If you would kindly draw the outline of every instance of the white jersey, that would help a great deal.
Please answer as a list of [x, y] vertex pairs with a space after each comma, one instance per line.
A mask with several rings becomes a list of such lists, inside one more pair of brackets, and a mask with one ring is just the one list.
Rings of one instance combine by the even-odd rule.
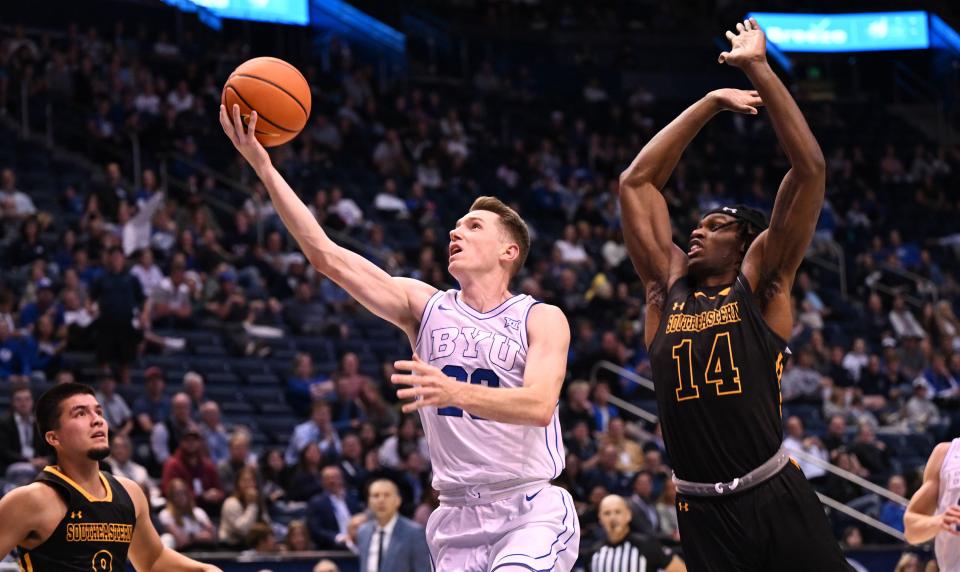
[[[953, 440], [943, 460], [940, 472], [940, 482], [938, 500], [937, 514], [942, 514], [951, 506], [956, 505], [960, 499], [960, 438]], [[939, 532], [935, 538], [935, 554], [941, 572], [960, 572], [960, 539], [945, 532]]]
[[[453, 407], [443, 408], [427, 407], [419, 410], [428, 442], [433, 473], [433, 487], [439, 492], [453, 492], [473, 487], [550, 480], [558, 476], [564, 467], [565, 457], [556, 407], [551, 422], [545, 427], [527, 426], [488, 421]], [[526, 295], [514, 296], [489, 312], [478, 312], [459, 299], [459, 289], [435, 292], [425, 307], [415, 347], [417, 354], [425, 361], [440, 368], [449, 376], [461, 381], [497, 388], [514, 388], [523, 386], [527, 349], [527, 318], [532, 307], [539, 302]]]

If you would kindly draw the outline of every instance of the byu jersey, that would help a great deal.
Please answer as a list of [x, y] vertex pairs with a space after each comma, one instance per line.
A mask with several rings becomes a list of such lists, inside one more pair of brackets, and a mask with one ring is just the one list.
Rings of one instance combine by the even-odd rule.
[[[951, 506], [956, 505], [960, 499], [960, 438], [952, 440], [948, 451], [943, 460], [940, 472], [940, 481], [938, 499], [938, 506], [935, 514], [942, 514]], [[935, 552], [939, 569], [943, 572], [960, 572], [960, 539], [941, 530], [935, 537]]]
[[[433, 487], [440, 492], [511, 482], [550, 480], [558, 476], [564, 467], [565, 459], [556, 407], [552, 420], [546, 427], [526, 426], [489, 421], [453, 407], [439, 408], [425, 407], [419, 411], [429, 446], [433, 475]], [[435, 292], [425, 307], [416, 342], [416, 353], [425, 361], [441, 369], [447, 375], [465, 383], [481, 384], [493, 388], [514, 388], [523, 386], [527, 349], [527, 319], [532, 307], [539, 302], [526, 295], [514, 296], [488, 312], [478, 312], [459, 299], [459, 289]]]

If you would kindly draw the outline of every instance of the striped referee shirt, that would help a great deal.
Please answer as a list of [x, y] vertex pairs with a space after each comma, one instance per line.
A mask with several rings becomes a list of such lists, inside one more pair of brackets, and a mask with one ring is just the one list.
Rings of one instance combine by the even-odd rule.
[[654, 572], [665, 568], [670, 564], [674, 553], [651, 538], [637, 534], [630, 534], [619, 543], [611, 544], [605, 541], [596, 545], [588, 553], [587, 563], [589, 572]]

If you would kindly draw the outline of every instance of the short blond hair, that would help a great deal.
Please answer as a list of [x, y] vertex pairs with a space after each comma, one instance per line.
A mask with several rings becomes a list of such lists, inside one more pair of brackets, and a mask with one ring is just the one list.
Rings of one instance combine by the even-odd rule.
[[529, 230], [526, 223], [518, 213], [499, 199], [491, 196], [479, 196], [470, 207], [470, 211], [481, 210], [491, 212], [499, 216], [501, 225], [511, 238], [518, 245], [519, 254], [511, 271], [511, 277], [515, 276], [523, 266], [529, 253], [531, 242]]

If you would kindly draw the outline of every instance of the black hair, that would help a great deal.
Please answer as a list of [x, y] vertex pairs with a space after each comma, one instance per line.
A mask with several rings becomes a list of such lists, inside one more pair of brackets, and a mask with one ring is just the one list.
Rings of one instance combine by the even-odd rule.
[[90, 386], [79, 383], [65, 383], [54, 386], [44, 393], [37, 401], [35, 409], [36, 422], [41, 436], [49, 431], [59, 429], [60, 425], [61, 406], [62, 402], [76, 395], [85, 394], [95, 396], [95, 392]]

